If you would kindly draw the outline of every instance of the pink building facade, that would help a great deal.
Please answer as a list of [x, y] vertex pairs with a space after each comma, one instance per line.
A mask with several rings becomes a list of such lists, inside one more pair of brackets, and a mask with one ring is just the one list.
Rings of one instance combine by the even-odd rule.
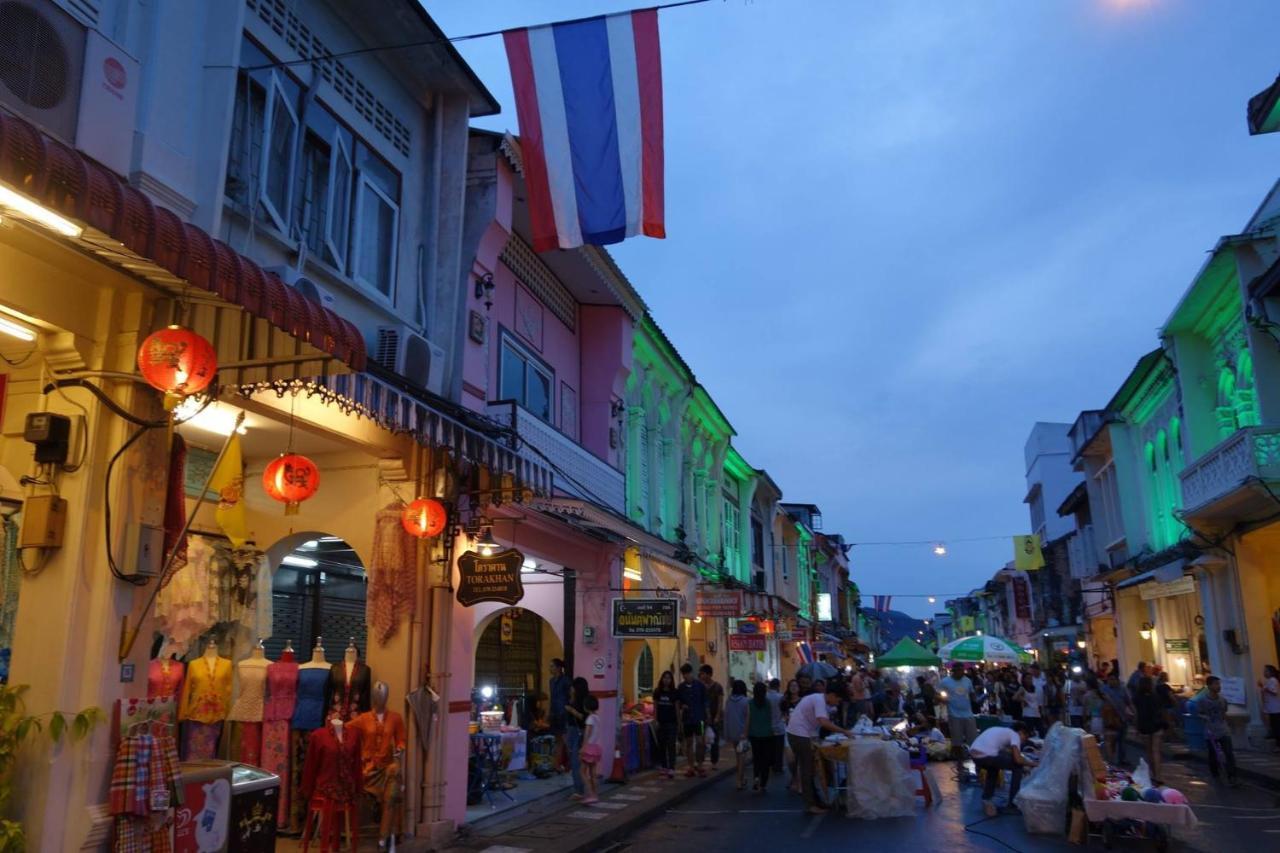
[[449, 636], [445, 752], [444, 817], [460, 825], [466, 821], [467, 771], [473, 743], [468, 731], [478, 705], [497, 705], [522, 715], [546, 713], [550, 660], [563, 658], [571, 675], [584, 677], [600, 704], [604, 759], [599, 771], [606, 779], [612, 770], [619, 705], [620, 646], [610, 632], [611, 601], [622, 587], [623, 556], [629, 541], [622, 460], [623, 398], [631, 365], [633, 328], [644, 306], [606, 253], [596, 248], [536, 254], [529, 248], [518, 144], [508, 137], [473, 130], [463, 251], [470, 262], [459, 400], [501, 427], [512, 450], [553, 470], [551, 496], [508, 490], [498, 502], [483, 494], [463, 497], [464, 531], [454, 543], [453, 586], [460, 580], [457, 558], [477, 547], [475, 537], [487, 534], [500, 546], [522, 553], [524, 596], [515, 606], [492, 602], [466, 607], [453, 598]]

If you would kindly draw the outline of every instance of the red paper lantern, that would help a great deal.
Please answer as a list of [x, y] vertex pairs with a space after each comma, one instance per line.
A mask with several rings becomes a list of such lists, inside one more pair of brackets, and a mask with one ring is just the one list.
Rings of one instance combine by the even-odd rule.
[[270, 497], [286, 505], [285, 515], [297, 514], [299, 503], [311, 497], [318, 490], [320, 475], [317, 466], [307, 457], [297, 454], [283, 454], [267, 465], [263, 475], [263, 488]]
[[425, 498], [418, 498], [405, 507], [402, 514], [402, 525], [409, 534], [419, 538], [435, 537], [444, 531], [447, 521], [447, 512], [443, 504], [435, 499]]
[[195, 332], [179, 326], [170, 326], [153, 333], [144, 340], [138, 351], [137, 362], [141, 374], [150, 385], [165, 393], [170, 402], [176, 403], [179, 398], [200, 392], [207, 388], [213, 380], [217, 371], [216, 353], [211, 343]]

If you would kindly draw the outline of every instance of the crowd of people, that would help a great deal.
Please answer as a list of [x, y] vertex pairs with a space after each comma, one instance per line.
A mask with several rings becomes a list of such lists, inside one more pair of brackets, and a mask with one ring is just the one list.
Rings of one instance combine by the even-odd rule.
[[[715, 679], [712, 666], [682, 665], [679, 676], [664, 670], [652, 694], [660, 771], [668, 780], [676, 777], [678, 752], [684, 755], [683, 776], [705, 777], [725, 753], [732, 756], [738, 790], [766, 791], [772, 777], [782, 776], [791, 790], [804, 797], [806, 810], [817, 815], [827, 809], [815, 780], [820, 772], [816, 743], [829, 732], [848, 735], [863, 717], [872, 723], [906, 721], [909, 733], [940, 740], [945, 737], [972, 757], [979, 768], [1011, 771], [1011, 800], [1027, 763], [1021, 749], [1031, 737], [1043, 737], [1057, 721], [1096, 735], [1109, 764], [1125, 766], [1128, 734], [1137, 734], [1156, 785], [1162, 776], [1161, 745], [1166, 733], [1179, 726], [1178, 700], [1167, 673], [1143, 661], [1125, 678], [1114, 660], [1096, 667], [1023, 665], [983, 666], [952, 663], [944, 676], [931, 669], [905, 684], [898, 673], [859, 665], [827, 680], [803, 675], [788, 682], [730, 680], [727, 688]], [[595, 766], [599, 761], [599, 723], [586, 679], [569, 679], [558, 660], [552, 664], [551, 715], [553, 729], [562, 739], [576, 799], [595, 801]], [[1204, 724], [1210, 775], [1239, 784], [1220, 678], [1210, 675], [1192, 707]], [[1258, 683], [1272, 734], [1280, 748], [1280, 672], [1268, 665]], [[979, 733], [978, 715], [998, 716], [1003, 723]], [[987, 774], [983, 808], [991, 808], [995, 772]]]

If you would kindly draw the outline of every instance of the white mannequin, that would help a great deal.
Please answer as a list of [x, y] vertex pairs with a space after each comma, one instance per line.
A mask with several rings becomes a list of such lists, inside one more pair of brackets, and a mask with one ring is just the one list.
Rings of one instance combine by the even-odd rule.
[[262, 639], [259, 639], [256, 645], [252, 650], [251, 655], [251, 659], [258, 660], [265, 660], [265, 654], [264, 643]]
[[322, 642], [322, 638], [318, 637], [311, 659], [306, 663], [300, 665], [300, 669], [329, 669], [331, 665], [325, 660], [325, 651]]
[[335, 736], [338, 742], [342, 744], [344, 737], [344, 724], [341, 718], [335, 714], [331, 720], [331, 725]]
[[358, 650], [354, 643], [354, 639], [352, 637], [344, 654], [345, 682], [349, 685], [353, 676], [356, 664], [358, 660]]

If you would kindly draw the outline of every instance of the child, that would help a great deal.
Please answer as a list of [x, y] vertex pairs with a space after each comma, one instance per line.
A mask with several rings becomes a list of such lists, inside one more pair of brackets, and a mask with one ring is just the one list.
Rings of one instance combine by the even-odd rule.
[[582, 775], [586, 784], [586, 797], [582, 800], [583, 804], [598, 803], [596, 770], [601, 760], [602, 752], [600, 741], [600, 727], [598, 715], [599, 702], [596, 697], [588, 695], [585, 700], [584, 705], [588, 715], [585, 721], [583, 743], [580, 752], [580, 759], [582, 766]]

